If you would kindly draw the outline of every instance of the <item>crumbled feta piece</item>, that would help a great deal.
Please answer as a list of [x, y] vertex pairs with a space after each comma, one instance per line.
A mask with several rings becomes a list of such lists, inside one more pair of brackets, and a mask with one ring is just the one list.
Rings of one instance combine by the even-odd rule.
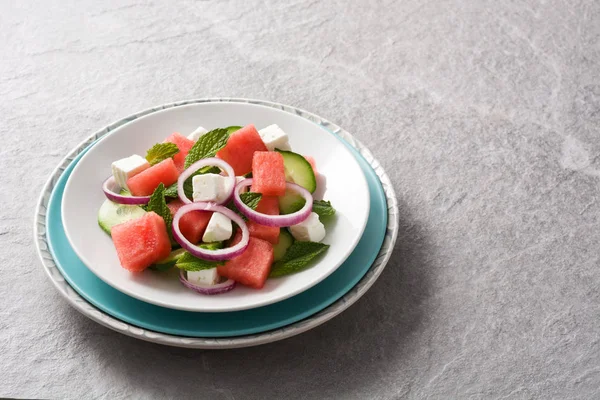
[[294, 238], [299, 241], [303, 241], [320, 242], [325, 237], [326, 233], [324, 225], [320, 222], [318, 214], [312, 212], [307, 219], [300, 223], [290, 227], [290, 230]]
[[227, 178], [218, 174], [200, 174], [202, 175], [197, 175], [192, 178], [193, 192], [193, 201], [196, 202], [208, 202], [206, 201], [219, 202], [226, 199], [228, 191]]
[[187, 136], [187, 138], [195, 142], [196, 141], [202, 136], [210, 131], [201, 126], [199, 126], [199, 127]]
[[203, 242], [214, 242], [223, 241], [231, 238], [232, 234], [232, 223], [231, 219], [220, 213], [214, 212], [211, 217], [208, 224], [202, 239]]
[[219, 283], [220, 277], [217, 272], [217, 268], [212, 268], [204, 270], [196, 271], [187, 271], [187, 280], [192, 283], [196, 284], [205, 285], [213, 285]]
[[[245, 177], [241, 176], [236, 176], [235, 179], [235, 186], [241, 182], [242, 181], [246, 179]], [[247, 187], [240, 191], [240, 193], [242, 193], [247, 192], [249, 187]], [[229, 188], [229, 182], [230, 181], [226, 180], [226, 188]]]
[[259, 134], [265, 145], [270, 152], [276, 149], [290, 151], [291, 149], [288, 136], [278, 125], [274, 124], [259, 130]]
[[134, 155], [119, 160], [112, 163], [112, 173], [117, 184], [122, 188], [128, 190], [127, 184], [127, 180], [150, 167], [149, 162], [145, 158], [138, 155]]

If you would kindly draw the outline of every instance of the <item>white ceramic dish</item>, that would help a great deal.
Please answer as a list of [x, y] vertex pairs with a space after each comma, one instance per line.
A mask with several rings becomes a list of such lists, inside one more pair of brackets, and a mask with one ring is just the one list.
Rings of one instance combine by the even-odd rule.
[[[74, 170], [66, 186], [62, 206], [63, 223], [68, 239], [80, 259], [102, 280], [124, 293], [147, 302], [169, 308], [202, 312], [221, 312], [248, 309], [277, 302], [306, 290], [326, 278], [349, 256], [361, 237], [369, 214], [369, 194], [365, 177], [355, 158], [335, 137], [307, 119], [273, 108], [251, 103], [217, 102], [193, 104], [167, 109], [147, 115], [123, 126], [108, 134], [83, 157]], [[327, 225], [327, 235], [324, 242], [331, 245], [329, 251], [310, 269], [287, 277], [269, 280], [262, 290], [249, 289], [240, 285], [233, 291], [216, 296], [201, 296], [183, 287], [178, 280], [150, 270], [134, 275], [121, 267], [111, 240], [97, 225], [97, 210], [105, 199], [100, 185], [110, 174], [110, 165], [112, 161], [134, 154], [144, 155], [146, 150], [157, 142], [161, 142], [173, 132], [190, 133], [200, 124], [208, 129], [232, 125], [244, 125], [252, 123], [259, 129], [275, 122], [289, 134], [291, 147], [296, 152], [314, 157], [321, 177], [317, 194], [331, 201], [337, 211], [336, 219]]]

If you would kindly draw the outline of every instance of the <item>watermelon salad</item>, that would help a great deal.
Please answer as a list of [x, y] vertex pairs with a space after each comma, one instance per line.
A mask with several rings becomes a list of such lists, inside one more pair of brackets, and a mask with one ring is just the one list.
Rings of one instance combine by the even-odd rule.
[[234, 289], [237, 283], [256, 289], [263, 288], [267, 279], [288, 275], [309, 268], [316, 258], [330, 247], [322, 242], [326, 235], [325, 222], [336, 213], [330, 202], [312, 198], [316, 189], [318, 172], [313, 157], [292, 152], [287, 134], [276, 124], [258, 130], [252, 125], [213, 129], [209, 131], [200, 127], [186, 137], [178, 133], [174, 133], [148, 150], [146, 156], [135, 155], [112, 162], [112, 174], [102, 185], [107, 199], [100, 207], [98, 215], [99, 226], [112, 238], [121, 266], [136, 274], [148, 269], [161, 273], [175, 268], [179, 270], [179, 279], [184, 286], [201, 294], [220, 294]]

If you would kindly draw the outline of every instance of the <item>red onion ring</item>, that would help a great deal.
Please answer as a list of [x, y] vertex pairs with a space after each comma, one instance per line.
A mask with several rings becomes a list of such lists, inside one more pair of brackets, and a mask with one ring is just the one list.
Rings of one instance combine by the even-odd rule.
[[179, 278], [181, 282], [184, 286], [201, 294], [208, 295], [214, 295], [224, 293], [229, 291], [235, 288], [236, 284], [235, 280], [229, 279], [224, 282], [214, 285], [205, 285], [195, 284], [188, 281], [183, 270], [180, 270]]
[[214, 157], [200, 160], [194, 163], [182, 172], [177, 181], [178, 195], [181, 201], [187, 205], [193, 202], [185, 195], [184, 188], [184, 182], [197, 171], [202, 168], [208, 166], [216, 166], [227, 173], [228, 177], [227, 186], [228, 194], [224, 200], [217, 203], [218, 204], [225, 204], [230, 201], [236, 181], [235, 178], [235, 173], [232, 167], [226, 162], [218, 158]]
[[150, 201], [150, 196], [130, 196], [122, 195], [116, 192], [115, 189], [120, 188], [115, 181], [114, 177], [110, 176], [103, 184], [102, 188], [105, 195], [108, 199], [116, 203], [128, 205], [141, 205], [146, 204]]
[[250, 178], [242, 181], [235, 187], [233, 200], [239, 211], [249, 219], [261, 225], [276, 227], [288, 227], [302, 222], [309, 216], [312, 211], [313, 198], [310, 192], [304, 188], [294, 183], [286, 182], [286, 189], [294, 191], [300, 194], [305, 200], [305, 205], [298, 211], [292, 214], [280, 215], [269, 215], [257, 212], [246, 205], [240, 198], [240, 191], [245, 188], [252, 185], [254, 179]]
[[[229, 209], [211, 202], [194, 202], [186, 205], [182, 207], [175, 213], [172, 225], [173, 237], [183, 248], [196, 257], [206, 260], [213, 261], [221, 261], [231, 259], [243, 253], [248, 245], [249, 241], [249, 231], [247, 226], [243, 219], [237, 214]], [[210, 250], [199, 247], [187, 240], [183, 235], [179, 227], [179, 222], [182, 216], [192, 211], [206, 211], [219, 212], [229, 218], [239, 226], [242, 232], [242, 237], [239, 243], [231, 247], [217, 250]]]

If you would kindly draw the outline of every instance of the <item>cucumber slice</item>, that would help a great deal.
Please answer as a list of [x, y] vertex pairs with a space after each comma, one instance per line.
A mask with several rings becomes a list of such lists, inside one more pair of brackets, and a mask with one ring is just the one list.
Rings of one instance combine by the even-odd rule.
[[98, 224], [104, 231], [110, 235], [111, 230], [113, 226], [141, 217], [147, 212], [140, 207], [135, 205], [126, 205], [115, 203], [109, 200], [106, 200], [101, 206], [98, 212]]
[[278, 198], [280, 214], [290, 214], [298, 211], [305, 205], [305, 200], [302, 196], [297, 193], [292, 191], [286, 190], [286, 193]]
[[161, 271], [165, 271], [171, 268], [175, 265], [177, 261], [186, 251], [180, 248], [171, 252], [169, 256], [164, 259], [157, 262], [150, 267], [155, 270]]
[[290, 181], [299, 185], [305, 188], [312, 193], [316, 190], [316, 179], [311, 165], [302, 155], [289, 151], [276, 150], [283, 156], [286, 179], [286, 181]]
[[289, 233], [287, 229], [283, 228], [280, 231], [279, 240], [278, 244], [274, 245], [273, 247], [274, 261], [277, 261], [283, 258], [288, 249], [294, 242], [293, 236]]

